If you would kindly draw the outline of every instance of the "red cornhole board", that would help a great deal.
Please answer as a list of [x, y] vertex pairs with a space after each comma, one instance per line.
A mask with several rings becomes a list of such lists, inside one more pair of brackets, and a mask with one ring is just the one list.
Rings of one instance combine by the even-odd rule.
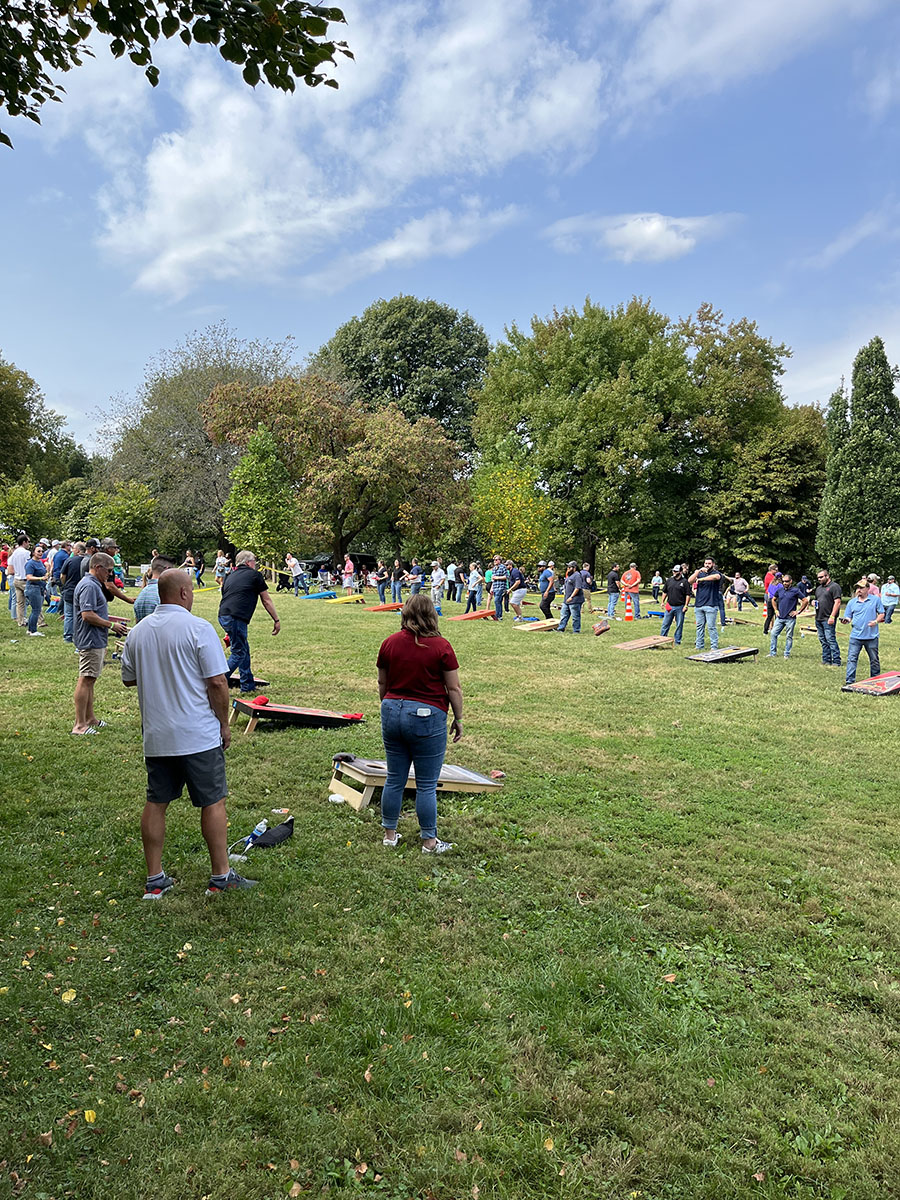
[[271, 720], [277, 723], [294, 725], [303, 728], [337, 728], [360, 723], [363, 719], [363, 714], [343, 714], [328, 710], [319, 710], [267, 702], [260, 704], [261, 697], [251, 701], [236, 699], [232, 701], [232, 710], [229, 722], [234, 727], [239, 713], [249, 716], [249, 722], [244, 732], [245, 736], [252, 734], [261, 719]]
[[893, 671], [880, 674], [859, 682], [843, 685], [841, 691], [850, 692], [876, 696], [894, 695], [900, 693], [900, 671]]
[[710, 664], [739, 661], [748, 658], [755, 658], [758, 653], [758, 648], [729, 646], [692, 655], [686, 656], [688, 661], [692, 661]]
[[391, 612], [400, 610], [402, 607], [402, 603], [394, 603], [381, 605], [367, 606], [363, 611], [376, 612]]
[[495, 610], [493, 608], [484, 610], [478, 610], [474, 612], [457, 615], [446, 618], [450, 621], [464, 621], [488, 618], [496, 619]]
[[[253, 687], [256, 688], [266, 687], [270, 686], [269, 681], [254, 676]], [[236, 675], [227, 676], [228, 685], [233, 688], [240, 686], [240, 678]]]

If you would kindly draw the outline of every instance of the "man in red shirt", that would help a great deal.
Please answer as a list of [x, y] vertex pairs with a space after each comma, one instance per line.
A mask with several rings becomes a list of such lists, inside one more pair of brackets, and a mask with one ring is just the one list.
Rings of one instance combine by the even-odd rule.
[[639, 594], [639, 587], [641, 580], [641, 575], [637, 568], [635, 563], [631, 563], [628, 569], [622, 574], [621, 581], [621, 590], [624, 596], [631, 595], [634, 611], [634, 615], [637, 620], [640, 616]]

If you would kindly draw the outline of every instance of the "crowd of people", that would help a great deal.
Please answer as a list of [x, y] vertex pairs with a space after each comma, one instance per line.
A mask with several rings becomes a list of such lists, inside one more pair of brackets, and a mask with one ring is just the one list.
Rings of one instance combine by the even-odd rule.
[[[256, 693], [248, 631], [259, 603], [272, 619], [274, 637], [282, 626], [254, 552], [216, 555], [215, 576], [221, 595], [217, 613], [229, 658], [212, 624], [192, 614], [195, 589], [203, 584], [204, 554], [189, 550], [180, 563], [155, 551], [136, 598], [126, 594], [124, 565], [115, 538], [32, 542], [22, 533], [0, 552], [0, 586], [9, 592], [9, 615], [33, 638], [45, 636], [48, 614], [61, 617], [62, 637], [78, 654], [73, 736], [96, 736], [107, 724], [95, 712], [95, 686], [104, 668], [110, 634], [116, 639], [124, 683], [138, 692], [148, 791], [141, 824], [147, 871], [144, 899], [157, 900], [175, 886], [162, 861], [167, 806], [187, 788], [200, 819], [212, 866], [207, 895], [256, 886], [229, 865], [227, 842], [225, 751], [229, 744], [229, 686], [234, 682], [246, 696]], [[589, 562], [570, 561], [558, 572], [554, 561], [539, 561], [531, 579], [522, 564], [496, 554], [485, 569], [479, 561], [423, 564], [379, 561], [371, 570], [356, 565], [348, 554], [339, 571], [321, 568], [319, 584], [341, 584], [347, 592], [373, 587], [381, 600], [403, 601], [400, 631], [385, 639], [376, 658], [387, 776], [382, 798], [383, 845], [392, 849], [399, 843], [398, 820], [410, 768], [415, 768], [417, 812], [422, 852], [433, 855], [454, 848], [437, 834], [437, 788], [449, 731], [457, 741], [462, 735], [462, 694], [457, 656], [438, 628], [443, 603], [466, 604], [466, 611], [489, 611], [499, 621], [512, 609], [514, 622], [530, 619], [521, 612], [529, 589], [537, 590], [541, 613], [552, 620], [555, 599], [562, 609], [554, 632], [580, 632], [582, 611], [598, 590]], [[900, 588], [892, 574], [883, 585], [874, 573], [859, 579], [842, 615], [843, 591], [825, 568], [818, 569], [815, 585], [804, 574], [797, 579], [773, 563], [762, 581], [770, 656], [791, 657], [797, 620], [808, 610], [814, 620], [825, 666], [843, 666], [836, 626], [850, 626], [845, 679], [852, 684], [864, 652], [872, 675], [880, 673], [879, 632], [900, 603]], [[666, 578], [656, 569], [648, 585], [654, 607], [644, 617], [662, 617], [661, 633], [681, 645], [688, 608], [695, 607], [697, 649], [715, 648], [729, 607], [758, 606], [742, 573], [727, 574], [710, 555], [692, 573], [686, 563], [676, 563]], [[641, 573], [634, 562], [624, 570], [614, 562], [606, 576], [606, 617], [612, 619], [623, 601], [628, 615], [641, 620]], [[295, 595], [312, 582], [306, 570], [293, 555], [286, 556]], [[113, 601], [131, 607], [129, 617], [109, 616]]]

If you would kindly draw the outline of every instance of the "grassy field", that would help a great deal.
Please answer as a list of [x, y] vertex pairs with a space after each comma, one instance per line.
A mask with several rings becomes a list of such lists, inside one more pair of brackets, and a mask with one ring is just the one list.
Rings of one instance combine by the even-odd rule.
[[[822, 668], [815, 638], [796, 639], [793, 659], [710, 667], [687, 662], [694, 622], [680, 651], [622, 654], [612, 643], [658, 631], [658, 621], [618, 624], [603, 638], [516, 633], [511, 621], [444, 624], [461, 662], [467, 733], [447, 761], [508, 775], [501, 794], [441, 796], [439, 831], [458, 852], [433, 860], [418, 853], [414, 818], [403, 817], [407, 840], [396, 854], [381, 849], [377, 808], [359, 814], [326, 801], [333, 752], [381, 756], [374, 657], [397, 617], [277, 596], [284, 632], [275, 640], [261, 610], [250, 629], [254, 663], [272, 699], [366, 713], [365, 726], [337, 732], [264, 729], [235, 741], [228, 755], [234, 837], [282, 805], [297, 817], [293, 841], [256, 855], [246, 871], [261, 881], [255, 892], [204, 900], [209, 862], [188, 800], [172, 806], [165, 863], [179, 887], [158, 905], [140, 902], [144, 874], [137, 823], [145, 786], [136, 698], [110, 668], [98, 684], [97, 712], [111, 723], [97, 738], [70, 738], [75, 662], [54, 620], [46, 640], [24, 638], [0, 608], [0, 752], [3, 764], [0, 1151], [0, 1196], [255, 1199], [312, 1194], [436, 1200], [597, 1197], [649, 1200], [725, 1200], [730, 1197], [867, 1198], [900, 1195], [900, 919], [895, 700], [842, 695], [843, 672]], [[900, 664], [897, 634], [881, 636], [884, 669]], [[217, 595], [199, 594], [194, 611], [213, 619]], [[762, 628], [746, 626], [737, 640], [762, 646]]]

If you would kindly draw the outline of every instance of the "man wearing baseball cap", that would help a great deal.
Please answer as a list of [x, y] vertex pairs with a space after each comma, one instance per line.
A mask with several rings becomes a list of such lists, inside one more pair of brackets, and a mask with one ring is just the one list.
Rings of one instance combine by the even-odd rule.
[[677, 647], [681, 645], [684, 620], [692, 594], [692, 589], [683, 572], [680, 564], [675, 564], [669, 577], [662, 586], [665, 599], [665, 611], [660, 632], [661, 636], [667, 636], [674, 620], [675, 624], [674, 642]]
[[881, 590], [881, 597], [885, 610], [885, 623], [891, 623], [893, 611], [900, 602], [900, 587], [897, 583], [894, 575], [889, 575], [887, 581]]
[[572, 632], [578, 634], [581, 630], [581, 614], [585, 596], [585, 583], [582, 573], [578, 569], [577, 563], [573, 560], [567, 564], [567, 571], [564, 586], [564, 596], [560, 623], [555, 632], [565, 633], [570, 614], [572, 619]]

